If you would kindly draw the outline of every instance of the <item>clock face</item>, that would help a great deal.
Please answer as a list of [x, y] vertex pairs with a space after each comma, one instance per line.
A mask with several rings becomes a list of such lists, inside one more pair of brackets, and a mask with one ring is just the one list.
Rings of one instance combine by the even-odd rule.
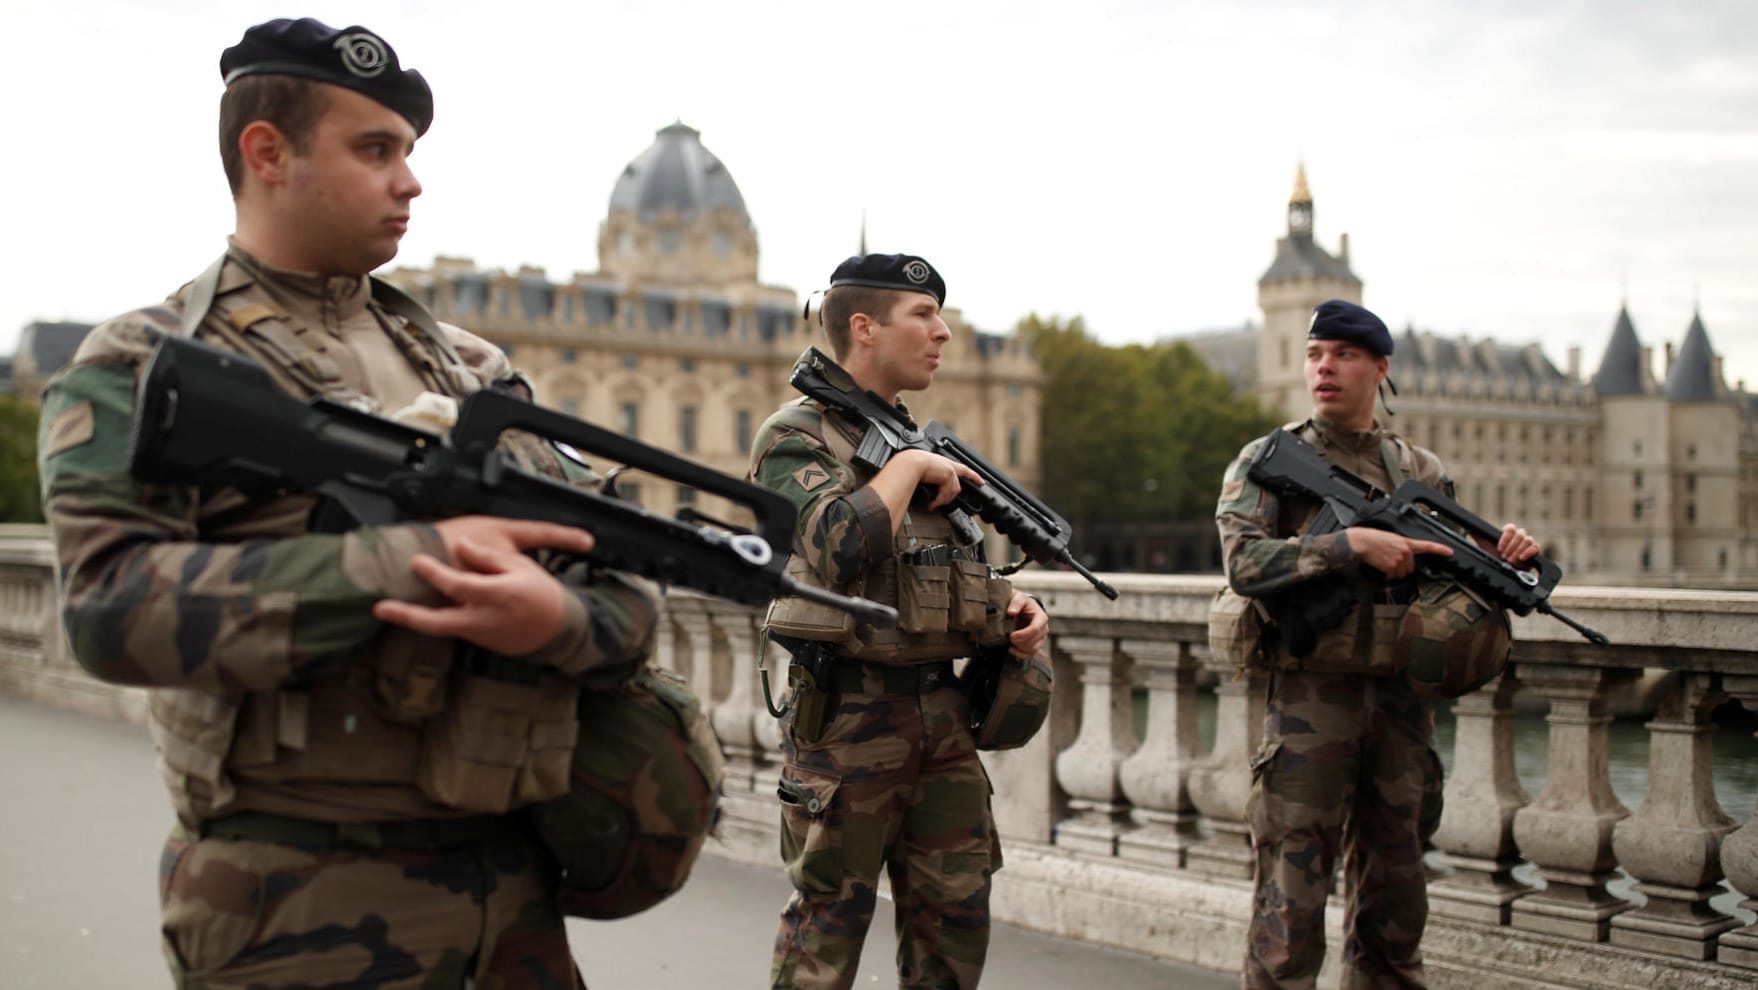
[[1311, 215], [1310, 208], [1305, 206], [1291, 206], [1289, 212], [1290, 224], [1294, 226], [1304, 227], [1309, 225]]

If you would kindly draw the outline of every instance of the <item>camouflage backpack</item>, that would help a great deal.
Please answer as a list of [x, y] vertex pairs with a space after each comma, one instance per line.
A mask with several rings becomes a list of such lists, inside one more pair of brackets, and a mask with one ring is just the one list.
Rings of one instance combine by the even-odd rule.
[[1406, 658], [1405, 675], [1416, 694], [1434, 698], [1456, 698], [1482, 687], [1503, 672], [1511, 647], [1511, 631], [1506, 612], [1487, 603], [1470, 589], [1454, 581], [1425, 579], [1419, 584], [1418, 595], [1403, 615], [1394, 654]]
[[697, 700], [677, 674], [648, 667], [627, 682], [614, 688], [582, 690], [578, 713], [580, 735], [574, 754], [569, 793], [531, 808], [531, 820], [562, 871], [557, 900], [565, 914], [594, 919], [624, 918], [654, 906], [682, 887], [718, 815], [725, 765], [717, 740]]

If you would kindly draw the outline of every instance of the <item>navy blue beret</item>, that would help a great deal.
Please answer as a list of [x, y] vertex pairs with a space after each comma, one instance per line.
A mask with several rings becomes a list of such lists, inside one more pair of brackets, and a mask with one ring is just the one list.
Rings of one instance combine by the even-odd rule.
[[239, 43], [225, 50], [220, 59], [221, 74], [227, 86], [243, 76], [264, 74], [297, 76], [349, 88], [392, 109], [409, 121], [419, 136], [425, 133], [433, 119], [432, 91], [418, 71], [402, 69], [394, 50], [378, 35], [358, 25], [337, 30], [312, 18], [291, 19], [281, 18], [249, 28]]
[[1382, 356], [1391, 356], [1394, 348], [1393, 339], [1384, 322], [1372, 312], [1359, 305], [1342, 300], [1332, 299], [1319, 304], [1314, 311], [1309, 328], [1308, 339], [1349, 341], [1367, 348]]
[[846, 285], [853, 285], [922, 293], [932, 296], [940, 305], [944, 305], [946, 288], [943, 278], [928, 262], [917, 256], [901, 254], [869, 254], [848, 258], [835, 269], [831, 277], [830, 288]]

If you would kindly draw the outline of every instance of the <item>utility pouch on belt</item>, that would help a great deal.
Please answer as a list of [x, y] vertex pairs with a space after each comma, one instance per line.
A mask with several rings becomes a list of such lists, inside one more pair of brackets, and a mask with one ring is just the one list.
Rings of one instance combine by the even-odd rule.
[[1211, 603], [1208, 626], [1210, 652], [1215, 658], [1243, 667], [1261, 669], [1265, 664], [1263, 638], [1266, 622], [1264, 606], [1258, 600], [1240, 595], [1224, 584]]
[[452, 674], [444, 712], [424, 724], [416, 783], [427, 797], [446, 806], [466, 811], [500, 813], [521, 805], [557, 797], [568, 790], [569, 770], [578, 734], [577, 708], [579, 689], [558, 674], [532, 665], [479, 653], [472, 663]]
[[898, 559], [898, 629], [907, 633], [940, 633], [948, 631], [949, 614], [951, 605], [951, 573], [949, 548], [941, 544], [903, 552]]
[[822, 737], [833, 699], [828, 681], [829, 665], [832, 661], [827, 651], [817, 643], [804, 643], [793, 655], [789, 668], [788, 679], [793, 717], [792, 734], [797, 742], [815, 743]]
[[982, 647], [1005, 646], [1013, 629], [1013, 620], [1005, 613], [1013, 595], [1013, 586], [1007, 578], [991, 577], [986, 581], [987, 597], [985, 608], [985, 623], [975, 637], [977, 645]]
[[989, 590], [990, 570], [987, 562], [965, 558], [969, 552], [955, 549], [950, 564], [951, 572], [949, 630], [965, 632], [981, 632], [986, 626], [990, 594]]
[[[855, 630], [856, 620], [852, 613], [798, 597], [789, 596], [775, 598], [769, 605], [764, 622], [765, 627], [776, 635], [811, 641], [841, 641], [849, 638]], [[801, 556], [796, 554], [789, 558], [785, 571], [786, 576], [801, 584], [821, 587], [824, 583]]]

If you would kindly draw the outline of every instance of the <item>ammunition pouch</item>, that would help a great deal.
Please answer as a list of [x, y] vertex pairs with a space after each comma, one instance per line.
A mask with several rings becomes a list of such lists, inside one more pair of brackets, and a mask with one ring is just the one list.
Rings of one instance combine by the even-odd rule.
[[1208, 626], [1209, 645], [1212, 656], [1243, 668], [1262, 669], [1267, 665], [1264, 637], [1268, 623], [1267, 611], [1259, 600], [1240, 595], [1224, 584], [1211, 603]]
[[416, 783], [425, 796], [447, 807], [464, 811], [499, 813], [520, 806], [557, 797], [568, 789], [569, 769], [579, 731], [575, 708], [580, 689], [554, 670], [475, 651], [449, 678], [444, 710], [423, 724]]
[[565, 794], [530, 808], [532, 825], [561, 869], [557, 898], [564, 914], [593, 919], [625, 918], [658, 904], [682, 887], [718, 817], [725, 768], [718, 742], [697, 700], [677, 674], [646, 667], [633, 678], [612, 688], [581, 691], [578, 709], [579, 732]]
[[[1399, 646], [1399, 628], [1409, 604], [1402, 600], [1389, 600], [1379, 582], [1343, 582], [1282, 594], [1270, 607], [1277, 636], [1264, 650], [1268, 666], [1280, 669], [1390, 677], [1403, 673], [1404, 661]], [[1408, 586], [1394, 586], [1400, 598]]]
[[[785, 596], [774, 599], [769, 605], [763, 624], [771, 634], [799, 640], [826, 642], [839, 642], [851, 639], [855, 633], [856, 621], [853, 615], [843, 610], [795, 596]], [[798, 583], [816, 587], [823, 587], [824, 583], [799, 553], [790, 556], [784, 574]]]
[[1024, 661], [1001, 648], [985, 650], [971, 660], [961, 678], [970, 704], [971, 726], [977, 749], [990, 751], [1013, 749], [1026, 745], [1045, 723], [1051, 706], [1053, 675], [1050, 663], [1039, 656]]
[[793, 719], [789, 730], [797, 742], [814, 743], [821, 739], [836, 702], [829, 675], [833, 658], [821, 643], [778, 641], [791, 655], [788, 671], [789, 697], [788, 707]]

